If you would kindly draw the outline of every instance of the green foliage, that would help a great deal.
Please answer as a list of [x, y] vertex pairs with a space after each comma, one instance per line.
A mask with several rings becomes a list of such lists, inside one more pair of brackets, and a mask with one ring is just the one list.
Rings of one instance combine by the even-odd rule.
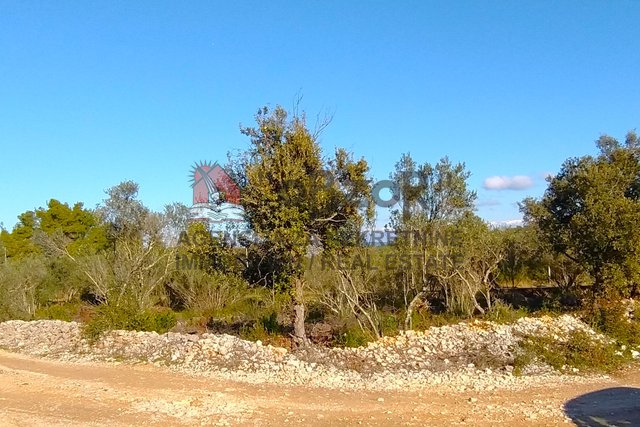
[[300, 277], [303, 272], [301, 262], [313, 238], [319, 239], [326, 248], [346, 243], [344, 239], [349, 238], [352, 245], [356, 242], [362, 221], [359, 209], [363, 200], [368, 197], [369, 183], [365, 175], [369, 169], [364, 159], [354, 162], [344, 150], [337, 150], [334, 159], [325, 162], [315, 135], [307, 129], [304, 116], [294, 116], [290, 120], [286, 111], [278, 107], [271, 112], [267, 108], [261, 109], [256, 118], [259, 128], [246, 128], [242, 131], [251, 138], [250, 160], [245, 166], [246, 185], [242, 190], [241, 202], [252, 227], [259, 236], [269, 242], [272, 251], [287, 257], [290, 276]]
[[363, 331], [361, 327], [353, 326], [344, 329], [337, 337], [336, 344], [343, 347], [355, 348], [363, 346], [375, 339], [372, 334], [366, 331]]
[[109, 237], [112, 241], [117, 238], [136, 236], [140, 236], [147, 228], [146, 223], [151, 213], [149, 209], [144, 206], [138, 198], [139, 185], [132, 181], [125, 181], [108, 189], [106, 193], [109, 197], [103, 201], [102, 205], [99, 207], [98, 212], [102, 220], [107, 224]]
[[6, 252], [0, 255], [16, 259], [35, 254], [44, 253], [55, 256], [59, 255], [62, 247], [70, 253], [76, 255], [82, 253], [94, 253], [106, 247], [106, 236], [104, 227], [100, 225], [97, 217], [92, 211], [84, 209], [82, 203], [77, 203], [71, 208], [68, 204], [52, 199], [47, 203], [47, 207], [25, 212], [18, 217], [19, 222], [10, 233], [4, 229], [0, 234], [0, 239]]
[[[210, 273], [214, 272], [218, 272], [226, 274], [241, 274], [243, 265], [239, 260], [235, 250], [222, 239], [213, 235], [204, 223], [200, 222], [194, 222], [189, 224], [187, 230], [182, 232], [179, 237], [177, 242], [178, 246], [177, 254], [182, 264], [189, 264], [189, 268], [194, 267]], [[183, 267], [179, 265], [178, 268]]]
[[36, 255], [31, 255], [21, 259], [12, 259], [0, 264], [0, 321], [12, 319], [23, 319], [27, 320], [32, 318], [37, 308], [37, 290], [41, 285], [47, 274], [45, 261], [42, 256]]
[[35, 319], [44, 319], [68, 321], [72, 321], [78, 316], [82, 306], [82, 303], [78, 302], [74, 302], [70, 303], [54, 304], [40, 307], [35, 311]]
[[484, 312], [476, 297], [481, 294], [490, 304], [490, 290], [497, 272], [499, 263], [503, 257], [502, 235], [491, 231], [489, 226], [473, 213], [476, 193], [468, 189], [467, 180], [470, 175], [463, 163], [453, 165], [446, 156], [433, 166], [428, 163], [420, 166], [406, 153], [397, 164], [394, 179], [397, 184], [397, 197], [402, 201], [401, 208], [392, 211], [392, 224], [400, 236], [393, 246], [398, 256], [415, 260], [410, 265], [397, 270], [395, 277], [399, 288], [405, 290], [404, 300], [406, 312], [405, 327], [412, 328], [412, 313], [416, 306], [429, 295], [437, 295], [444, 299], [446, 309], [451, 312]]
[[71, 260], [83, 276], [95, 301], [116, 306], [131, 304], [141, 308], [150, 308], [165, 299], [164, 288], [176, 267], [176, 248], [165, 245], [165, 241], [169, 236], [167, 228], [167, 219], [162, 214], [151, 212], [137, 199], [138, 185], [130, 180], [108, 189], [109, 196], [97, 210], [101, 221], [100, 229], [104, 232], [106, 244], [102, 250], [83, 252], [78, 255], [74, 254], [64, 240], [50, 238], [49, 243], [57, 252]]
[[402, 323], [404, 319], [401, 319], [399, 315], [392, 313], [380, 313], [380, 332], [382, 336], [394, 336], [398, 334], [402, 327]]
[[564, 254], [587, 270], [593, 279], [595, 295], [609, 292], [625, 295], [640, 278], [640, 251], [636, 251], [640, 244], [640, 157], [639, 141], [635, 133], [630, 132], [624, 145], [609, 136], [602, 136], [597, 142], [601, 154], [596, 157], [587, 156], [567, 160], [558, 175], [550, 179], [549, 186], [541, 200], [526, 199], [521, 206], [527, 221], [536, 224], [545, 239], [556, 252]]
[[628, 360], [619, 351], [615, 344], [600, 341], [593, 336], [583, 331], [574, 331], [565, 339], [556, 339], [550, 336], [529, 336], [524, 338], [520, 345], [521, 349], [514, 362], [514, 373], [519, 374], [532, 362], [541, 362], [549, 365], [559, 371], [573, 373], [573, 367], [582, 372], [610, 372], [622, 366]]
[[602, 299], [597, 301], [594, 305], [587, 309], [584, 320], [596, 330], [616, 340], [618, 343], [629, 346], [640, 346], [640, 320], [635, 317], [628, 317], [627, 308], [630, 303], [618, 300], [606, 300]]
[[82, 203], [75, 203], [72, 209], [68, 204], [52, 199], [48, 203], [46, 209], [41, 208], [36, 211], [36, 215], [38, 222], [38, 229], [50, 236], [55, 236], [64, 239], [68, 250], [70, 254], [75, 255], [89, 253], [95, 253], [105, 248], [107, 243], [106, 238], [106, 229], [100, 225], [98, 217], [91, 211], [84, 209]]
[[259, 340], [266, 344], [280, 341], [285, 333], [284, 328], [279, 323], [277, 319], [277, 313], [273, 311], [267, 315], [260, 316], [259, 319], [250, 326], [243, 327], [240, 331], [240, 336], [245, 339], [252, 341], [257, 341]]
[[34, 211], [28, 211], [18, 215], [18, 222], [11, 232], [4, 229], [0, 232], [0, 239], [2, 240], [4, 252], [2, 255], [3, 259], [10, 258], [20, 258], [40, 253], [40, 248], [33, 242], [34, 232], [37, 225], [37, 219]]
[[447, 157], [442, 158], [437, 164], [433, 165], [426, 163], [422, 165], [417, 164], [410, 154], [403, 154], [400, 160], [397, 164], [393, 179], [397, 186], [396, 190], [400, 193], [396, 195], [402, 203], [402, 209], [392, 211], [392, 221], [397, 230], [409, 226], [415, 221], [426, 224], [442, 221], [448, 222], [455, 220], [472, 211], [477, 192], [468, 190], [467, 180], [470, 176], [470, 172], [466, 170], [464, 163], [452, 164]]
[[487, 312], [484, 317], [486, 320], [491, 321], [502, 324], [509, 324], [513, 323], [519, 319], [525, 317], [529, 314], [527, 310], [522, 308], [515, 309], [510, 305], [502, 302], [498, 300], [499, 301], [494, 301], [491, 307]]
[[19, 222], [11, 233], [3, 229], [0, 238], [2, 242], [2, 260], [0, 280], [0, 294], [4, 294], [5, 298], [0, 298], [0, 309], [3, 318], [31, 318], [39, 307], [43, 307], [52, 302], [70, 302], [78, 299], [81, 292], [87, 286], [86, 277], [82, 277], [76, 263], [71, 261], [76, 256], [83, 254], [92, 254], [104, 249], [106, 244], [106, 236], [93, 211], [84, 209], [82, 203], [76, 203], [73, 208], [52, 198], [45, 207], [19, 215]]
[[178, 308], [185, 308], [219, 318], [225, 318], [231, 320], [234, 316], [243, 315], [252, 316], [264, 306], [268, 300], [268, 292], [265, 288], [250, 287], [248, 283], [238, 276], [214, 272], [209, 273], [205, 271], [196, 269], [176, 272], [169, 286], [173, 294], [173, 307]]
[[83, 291], [87, 289], [88, 285], [86, 279], [78, 268], [70, 259], [61, 257], [51, 257], [46, 260], [46, 275], [37, 289], [37, 302], [38, 306], [46, 306], [52, 302], [59, 303], [64, 303], [77, 302]]
[[278, 260], [272, 266], [278, 267], [273, 275], [281, 279], [283, 287], [294, 294], [296, 321], [294, 327], [296, 338], [304, 339], [303, 261], [311, 244], [322, 246], [326, 252], [346, 246], [359, 244], [359, 233], [364, 220], [361, 207], [368, 201], [368, 218], [373, 214], [368, 177], [368, 164], [363, 158], [355, 162], [345, 150], [337, 149], [334, 158], [327, 161], [323, 158], [317, 138], [318, 133], [311, 133], [307, 127], [304, 115], [291, 117], [283, 108], [277, 107], [272, 111], [265, 107], [256, 114], [257, 127], [242, 130], [251, 140], [251, 148], [242, 158], [239, 182], [242, 186], [241, 201], [252, 229], [265, 244], [262, 248], [266, 250], [259, 258]]
[[84, 325], [83, 334], [89, 341], [94, 342], [104, 333], [111, 330], [125, 330], [148, 331], [154, 331], [158, 333], [163, 333], [167, 332], [175, 326], [177, 321], [175, 313], [169, 309], [141, 309], [137, 308], [133, 305], [121, 305], [105, 304], [98, 307], [93, 318]]

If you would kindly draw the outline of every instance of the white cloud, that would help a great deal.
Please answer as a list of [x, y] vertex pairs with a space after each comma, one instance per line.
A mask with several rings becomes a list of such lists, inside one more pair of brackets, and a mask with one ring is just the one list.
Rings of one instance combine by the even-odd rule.
[[531, 177], [523, 175], [510, 176], [492, 176], [485, 179], [483, 187], [487, 190], [522, 190], [527, 189], [533, 186], [534, 182]]

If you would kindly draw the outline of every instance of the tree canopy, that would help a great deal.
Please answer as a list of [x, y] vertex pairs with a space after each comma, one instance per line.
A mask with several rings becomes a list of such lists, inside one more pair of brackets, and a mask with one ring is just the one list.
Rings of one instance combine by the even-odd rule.
[[596, 156], [587, 156], [569, 159], [564, 163], [560, 172], [549, 180], [549, 186], [541, 200], [527, 199], [520, 205], [527, 221], [536, 225], [555, 251], [562, 253], [585, 268], [593, 278], [595, 293], [611, 290], [626, 293], [640, 278], [640, 152], [638, 136], [631, 131], [623, 144], [610, 136], [601, 136], [596, 143], [600, 153]]
[[[368, 166], [364, 159], [355, 160], [344, 149], [337, 149], [333, 158], [327, 159], [323, 157], [317, 135], [308, 129], [304, 115], [291, 115], [280, 106], [272, 110], [265, 107], [256, 114], [257, 128], [246, 127], [241, 131], [251, 139], [251, 145], [243, 163], [241, 203], [245, 210], [247, 219], [260, 240], [268, 242], [270, 252], [277, 258], [287, 260], [277, 264], [285, 269], [285, 285], [295, 290], [294, 294], [296, 319], [294, 332], [298, 338], [304, 339], [304, 306], [302, 300], [303, 274], [303, 261], [312, 243], [326, 250], [338, 249], [341, 245], [358, 244], [362, 223], [372, 211], [370, 200], [370, 183], [367, 178]], [[363, 202], [368, 209], [363, 210]]]

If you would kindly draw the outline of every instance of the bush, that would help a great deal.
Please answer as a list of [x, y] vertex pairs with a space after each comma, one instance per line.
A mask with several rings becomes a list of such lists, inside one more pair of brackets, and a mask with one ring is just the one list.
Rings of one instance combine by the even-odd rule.
[[364, 331], [358, 326], [344, 328], [341, 333], [336, 337], [336, 344], [344, 347], [348, 347], [353, 348], [360, 347], [365, 345], [369, 342], [373, 341], [374, 337], [369, 333]]
[[285, 330], [279, 323], [277, 319], [277, 314], [274, 310], [270, 315], [260, 317], [252, 326], [245, 326], [240, 329], [240, 336], [244, 339], [254, 342], [260, 340], [262, 343], [285, 347], [289, 347], [289, 338], [285, 334]]
[[52, 258], [47, 261], [46, 266], [46, 275], [37, 289], [36, 295], [38, 305], [45, 306], [52, 302], [67, 303], [79, 300], [83, 289], [87, 287], [86, 282], [86, 277], [82, 274], [74, 263], [67, 258]]
[[434, 313], [428, 310], [418, 312], [414, 312], [413, 317], [414, 330], [426, 330], [432, 327], [438, 327], [448, 325], [456, 324], [469, 319], [469, 316], [456, 314], [447, 312], [441, 313]]
[[380, 330], [382, 336], [394, 336], [398, 334], [401, 325], [403, 321], [399, 315], [391, 314], [380, 312]]
[[179, 308], [185, 308], [196, 312], [205, 313], [215, 316], [225, 317], [229, 314], [241, 313], [253, 308], [251, 306], [266, 300], [266, 291], [262, 288], [251, 288], [245, 280], [236, 276], [215, 272], [208, 272], [200, 270], [188, 270], [179, 272], [170, 285], [169, 288], [173, 296], [172, 307]]
[[[520, 374], [524, 368], [534, 362], [544, 363], [559, 371], [565, 371], [572, 368], [587, 372], [610, 372], [622, 366], [626, 359], [623, 354], [614, 343], [603, 342], [594, 336], [582, 331], [574, 331], [565, 339], [555, 339], [550, 336], [527, 336], [520, 342], [520, 350], [514, 361], [514, 374]], [[567, 372], [572, 373], [572, 369]]]
[[636, 346], [640, 345], [640, 319], [627, 316], [627, 309], [632, 302], [628, 302], [617, 300], [599, 300], [587, 311], [584, 317], [585, 322], [589, 324], [596, 330], [614, 339], [620, 343], [629, 346]]
[[493, 304], [484, 316], [486, 320], [501, 324], [508, 324], [513, 323], [519, 319], [528, 315], [527, 309], [521, 308], [515, 309], [510, 305], [497, 300]]
[[131, 306], [119, 306], [106, 304], [98, 307], [94, 317], [84, 325], [83, 332], [86, 338], [93, 342], [99, 338], [104, 332], [112, 330], [131, 330], [163, 333], [167, 332], [175, 326], [177, 321], [175, 313], [169, 309], [149, 309], [141, 310]]
[[0, 321], [15, 319], [26, 320], [30, 320], [33, 316], [37, 307], [37, 302], [36, 298], [37, 290], [47, 273], [44, 258], [39, 256], [30, 256], [19, 260], [10, 260], [0, 264]]
[[78, 316], [82, 306], [82, 303], [65, 303], [63, 304], [55, 304], [38, 308], [35, 314], [35, 319], [44, 319], [68, 321], [72, 321]]

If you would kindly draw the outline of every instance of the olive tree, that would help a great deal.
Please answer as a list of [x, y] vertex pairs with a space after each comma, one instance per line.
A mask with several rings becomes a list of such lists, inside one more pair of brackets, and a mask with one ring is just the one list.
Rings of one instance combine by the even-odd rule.
[[250, 226], [260, 241], [267, 242], [268, 248], [274, 258], [286, 261], [277, 263], [284, 287], [292, 293], [294, 304], [294, 336], [299, 343], [306, 340], [304, 324], [305, 310], [303, 295], [304, 285], [304, 259], [312, 242], [326, 251], [336, 250], [342, 245], [355, 243], [359, 237], [363, 221], [372, 212], [370, 203], [362, 203], [370, 199], [370, 183], [367, 178], [368, 166], [364, 159], [355, 160], [344, 149], [337, 149], [333, 158], [327, 160], [323, 157], [317, 133], [309, 130], [304, 115], [290, 114], [279, 106], [272, 110], [266, 107], [260, 109], [256, 116], [257, 127], [242, 128], [242, 133], [249, 136], [251, 142], [249, 150], [242, 156], [241, 170], [237, 172], [241, 186], [241, 202]]
[[[399, 237], [395, 243], [395, 249], [399, 256], [421, 261], [412, 263], [409, 268], [398, 269], [398, 278], [403, 288], [404, 302], [406, 309], [405, 328], [410, 329], [414, 309], [434, 288], [446, 294], [447, 290], [445, 280], [450, 280], [445, 273], [435, 276], [433, 267], [429, 261], [439, 256], [442, 262], [442, 245], [452, 245], [450, 237], [451, 225], [473, 211], [476, 193], [468, 189], [467, 180], [470, 175], [463, 163], [453, 164], [446, 156], [434, 165], [427, 163], [420, 165], [408, 154], [404, 154], [396, 165], [396, 170], [392, 177], [395, 184], [395, 196], [399, 202], [399, 208], [392, 210], [391, 224]], [[447, 252], [455, 249], [448, 247]]]

